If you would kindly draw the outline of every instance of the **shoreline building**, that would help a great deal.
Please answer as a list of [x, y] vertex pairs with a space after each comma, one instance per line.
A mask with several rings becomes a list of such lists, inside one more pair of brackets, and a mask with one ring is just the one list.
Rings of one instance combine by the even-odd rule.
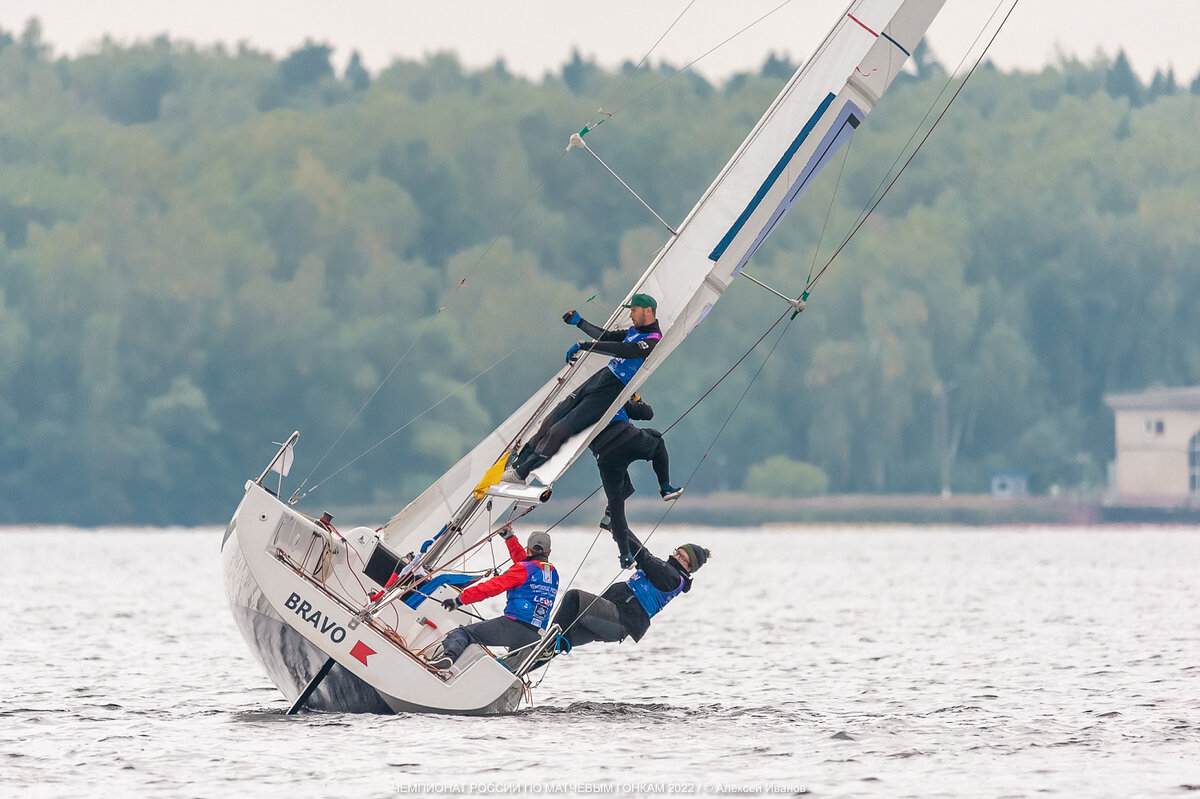
[[1104, 402], [1114, 411], [1116, 456], [1109, 468], [1107, 505], [1130, 508], [1191, 509], [1200, 508], [1200, 386], [1177, 388], [1153, 388], [1141, 392], [1104, 395]]

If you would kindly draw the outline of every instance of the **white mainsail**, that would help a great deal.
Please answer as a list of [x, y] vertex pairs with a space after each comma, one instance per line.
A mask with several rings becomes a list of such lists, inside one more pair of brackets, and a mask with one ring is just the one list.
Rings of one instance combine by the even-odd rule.
[[[531, 474], [544, 485], [550, 485], [569, 467], [622, 404], [703, 319], [769, 233], [856, 128], [900, 72], [945, 0], [854, 0], [809, 60], [798, 70], [629, 293], [645, 292], [656, 298], [663, 337], [621, 395], [595, 425], [569, 440], [550, 461]], [[526, 439], [554, 403], [546, 398], [564, 396], [608, 363], [606, 357], [593, 355], [561, 371], [421, 495], [384, 526], [383, 537], [400, 550], [415, 548], [442, 530], [523, 427]], [[486, 534], [489, 520], [481, 517], [464, 522], [462, 544], [470, 544]]]

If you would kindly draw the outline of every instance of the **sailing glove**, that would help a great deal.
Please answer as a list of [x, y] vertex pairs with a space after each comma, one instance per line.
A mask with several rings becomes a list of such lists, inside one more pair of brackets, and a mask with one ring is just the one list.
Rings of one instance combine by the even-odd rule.
[[505, 540], [511, 539], [514, 535], [511, 526], [505, 525], [498, 531], [501, 538]]
[[563, 314], [563, 321], [570, 325], [577, 325], [582, 318], [577, 310], [571, 310]]
[[461, 607], [463, 603], [458, 596], [444, 600], [443, 599], [442, 605], [447, 611], [451, 611]]
[[565, 359], [568, 364], [572, 363], [579, 357], [580, 349], [579, 342], [571, 346], [567, 351]]

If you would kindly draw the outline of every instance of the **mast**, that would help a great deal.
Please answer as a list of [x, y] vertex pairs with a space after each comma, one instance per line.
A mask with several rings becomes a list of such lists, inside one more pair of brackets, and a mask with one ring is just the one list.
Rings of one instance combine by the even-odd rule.
[[[569, 440], [552, 459], [531, 474], [547, 487], [563, 474], [622, 405], [705, 317], [769, 234], [853, 133], [898, 75], [945, 0], [853, 0], [811, 57], [792, 77], [628, 294], [647, 292], [658, 301], [657, 317], [664, 336], [620, 395], [595, 425]], [[561, 370], [441, 478], [385, 525], [382, 534], [397, 548], [415, 548], [439, 532], [464, 507], [464, 499], [521, 432], [535, 430], [553, 395], [564, 396], [606, 365], [607, 358], [589, 357]], [[461, 546], [467, 546], [490, 532], [478, 513], [462, 524]], [[504, 499], [499, 514], [513, 502]]]

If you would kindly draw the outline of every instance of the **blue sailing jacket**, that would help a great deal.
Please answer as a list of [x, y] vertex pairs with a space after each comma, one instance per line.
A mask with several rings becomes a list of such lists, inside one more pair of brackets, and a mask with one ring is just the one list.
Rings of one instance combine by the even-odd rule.
[[545, 629], [548, 625], [551, 610], [557, 593], [559, 580], [557, 571], [550, 563], [529, 560], [518, 564], [526, 569], [527, 577], [521, 585], [507, 591], [507, 601], [504, 611], [505, 616]]
[[[623, 358], [613, 357], [607, 366], [622, 383], [627, 383], [642, 365], [645, 358]], [[661, 332], [642, 333], [635, 327], [630, 327], [624, 339], [624, 343], [635, 343], [640, 341], [657, 340], [662, 338]]]
[[669, 601], [682, 592], [685, 581], [681, 575], [678, 587], [669, 592], [664, 592], [653, 585], [642, 569], [635, 571], [635, 575], [626, 582], [649, 617], [656, 615]]

